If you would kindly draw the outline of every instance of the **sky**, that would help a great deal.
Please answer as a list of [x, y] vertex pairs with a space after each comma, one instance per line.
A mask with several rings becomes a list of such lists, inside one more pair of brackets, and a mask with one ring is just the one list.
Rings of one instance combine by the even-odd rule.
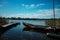
[[[53, 18], [53, 0], [0, 0], [0, 16], [5, 17], [15, 17], [18, 18], [16, 17], [27, 18]], [[55, 9], [55, 16], [56, 18], [60, 18], [60, 0], [54, 0], [54, 3], [55, 7], [54, 5]]]

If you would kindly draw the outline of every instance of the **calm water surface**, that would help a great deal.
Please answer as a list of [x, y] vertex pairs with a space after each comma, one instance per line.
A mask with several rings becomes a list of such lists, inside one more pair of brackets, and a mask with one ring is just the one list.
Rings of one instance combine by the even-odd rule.
[[44, 33], [40, 33], [28, 31], [23, 31], [24, 26], [23, 23], [24, 22], [33, 24], [40, 25], [44, 25], [45, 27], [46, 23], [45, 25], [45, 20], [9, 20], [9, 24], [11, 22], [20, 22], [22, 24], [15, 26], [17, 27], [14, 27], [7, 31], [2, 34], [1, 37], [2, 40], [50, 40]]

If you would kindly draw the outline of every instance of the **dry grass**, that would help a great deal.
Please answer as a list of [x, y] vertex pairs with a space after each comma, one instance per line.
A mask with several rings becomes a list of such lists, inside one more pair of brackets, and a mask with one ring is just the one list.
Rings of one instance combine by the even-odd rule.
[[60, 27], [60, 20], [58, 19], [59, 20], [55, 20], [55, 25], [54, 24], [54, 20], [46, 20], [46, 25], [50, 26], [56, 26]]
[[7, 20], [5, 19], [0, 19], [0, 26], [6, 24], [7, 24]]

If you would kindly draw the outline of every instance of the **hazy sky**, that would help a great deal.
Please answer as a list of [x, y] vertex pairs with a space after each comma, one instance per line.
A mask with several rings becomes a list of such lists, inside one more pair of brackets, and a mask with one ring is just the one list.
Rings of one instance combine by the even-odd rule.
[[[53, 8], [53, 4], [52, 0], [0, 0], [0, 16], [7, 17], [16, 17], [29, 18], [52, 18], [53, 16], [53, 10], [52, 6]], [[54, 0], [55, 2], [55, 8], [56, 18], [60, 18], [60, 0]]]

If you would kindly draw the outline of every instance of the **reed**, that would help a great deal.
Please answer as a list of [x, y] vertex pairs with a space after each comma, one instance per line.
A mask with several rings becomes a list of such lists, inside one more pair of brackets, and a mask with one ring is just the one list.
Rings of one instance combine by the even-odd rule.
[[45, 22], [47, 26], [58, 26], [59, 28], [60, 24], [60, 20], [58, 19], [55, 20], [55, 25], [52, 24], [54, 24], [54, 20], [46, 20], [46, 22]]
[[0, 19], [0, 26], [8, 23], [7, 19]]

